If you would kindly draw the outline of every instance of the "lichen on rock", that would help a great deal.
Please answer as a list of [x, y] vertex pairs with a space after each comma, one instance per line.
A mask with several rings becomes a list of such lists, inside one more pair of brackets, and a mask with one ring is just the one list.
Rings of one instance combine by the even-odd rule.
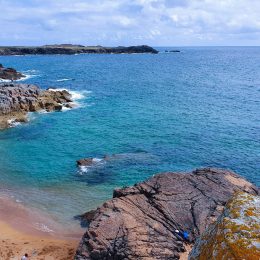
[[233, 259], [258, 260], [260, 259], [260, 198], [259, 196], [241, 192], [237, 192], [234, 196], [228, 203], [223, 213], [214, 224], [210, 225], [196, 242], [189, 256], [189, 260], [219, 259], [223, 260], [228, 259], [232, 260]]

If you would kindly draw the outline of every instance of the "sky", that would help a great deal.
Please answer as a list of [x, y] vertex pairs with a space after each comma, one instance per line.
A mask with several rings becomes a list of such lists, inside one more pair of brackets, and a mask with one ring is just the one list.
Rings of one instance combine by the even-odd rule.
[[58, 43], [64, 43], [111, 46], [147, 44], [153, 46], [241, 46], [245, 45], [260, 46], [260, 0], [254, 0], [136, 0], [0, 0], [0, 45], [40, 45]]

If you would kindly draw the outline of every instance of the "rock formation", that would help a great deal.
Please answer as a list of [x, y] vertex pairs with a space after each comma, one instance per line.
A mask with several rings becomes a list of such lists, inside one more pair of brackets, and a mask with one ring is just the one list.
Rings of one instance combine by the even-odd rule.
[[15, 69], [11, 68], [4, 68], [2, 64], [0, 64], [0, 79], [7, 80], [16, 80], [26, 77], [21, 73], [16, 71]]
[[[259, 189], [241, 177], [229, 171], [208, 168], [193, 171], [192, 173], [167, 173], [159, 174], [144, 182], [128, 188], [118, 189], [114, 191], [113, 199], [106, 202], [94, 211], [82, 215], [82, 220], [88, 222], [89, 226], [79, 245], [75, 258], [77, 260], [98, 259], [179, 259], [185, 251], [188, 244], [193, 244], [196, 238], [200, 236], [207, 226], [214, 221], [221, 214], [226, 203], [235, 192], [240, 191], [258, 195]], [[189, 239], [184, 239], [179, 233], [185, 231], [189, 232]]]
[[210, 225], [196, 242], [189, 257], [189, 260], [210, 259], [235, 260], [237, 259], [254, 260], [260, 259], [260, 197], [245, 193], [237, 193], [228, 203], [223, 213], [214, 224]]
[[13, 84], [9, 83], [7, 84], [0, 84], [0, 129], [7, 128], [11, 123], [18, 122], [25, 122], [27, 112], [33, 112], [41, 110], [52, 111], [60, 111], [63, 106], [71, 107], [72, 105], [71, 95], [65, 90], [60, 91], [46, 90], [41, 90], [38, 86], [25, 84]]
[[0, 47], [0, 55], [26, 55], [43, 54], [41, 55], [48, 54], [66, 54], [70, 55], [75, 54], [91, 53], [100, 54], [118, 54], [147, 53], [156, 54], [159, 52], [152, 47], [145, 45], [125, 47], [124, 46], [116, 47], [91, 46], [74, 45], [66, 44], [61, 44], [59, 45], [48, 45], [36, 47]]

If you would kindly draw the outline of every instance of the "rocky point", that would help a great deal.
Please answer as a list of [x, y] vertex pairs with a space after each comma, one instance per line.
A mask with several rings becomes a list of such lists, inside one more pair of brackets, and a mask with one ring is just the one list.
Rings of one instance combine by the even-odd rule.
[[[244, 192], [255, 195], [259, 194], [258, 188], [241, 177], [230, 171], [209, 168], [196, 170], [190, 173], [167, 173], [159, 174], [144, 182], [127, 188], [120, 189], [116, 189], [113, 196], [114, 198], [106, 202], [100, 207], [81, 216], [82, 221], [87, 222], [88, 226], [87, 230], [80, 243], [75, 258], [76, 260], [99, 259], [145, 259], [149, 260], [158, 259], [187, 259], [188, 255], [187, 250], [192, 247], [195, 241], [206, 229], [211, 223], [215, 222], [222, 213], [225, 206], [234, 193], [239, 192]], [[183, 236], [184, 232], [188, 236]]]
[[65, 106], [69, 108], [73, 106], [71, 96], [68, 91], [64, 90], [41, 90], [38, 86], [30, 84], [16, 84], [8, 83], [4, 84], [0, 84], [0, 130], [8, 127], [15, 122], [23, 122], [27, 121], [27, 112], [34, 112], [44, 110], [48, 112], [55, 111], [61, 111], [63, 106]]

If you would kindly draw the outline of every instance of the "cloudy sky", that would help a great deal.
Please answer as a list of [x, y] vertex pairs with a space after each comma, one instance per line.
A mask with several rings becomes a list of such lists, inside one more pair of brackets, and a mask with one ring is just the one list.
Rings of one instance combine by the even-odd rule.
[[254, 0], [129, 0], [0, 0], [0, 8], [1, 12], [0, 21], [0, 45], [39, 45], [55, 43], [78, 43], [86, 45], [104, 45], [108, 46], [142, 44], [148, 44], [153, 46], [220, 45], [260, 45], [260, 0]]

